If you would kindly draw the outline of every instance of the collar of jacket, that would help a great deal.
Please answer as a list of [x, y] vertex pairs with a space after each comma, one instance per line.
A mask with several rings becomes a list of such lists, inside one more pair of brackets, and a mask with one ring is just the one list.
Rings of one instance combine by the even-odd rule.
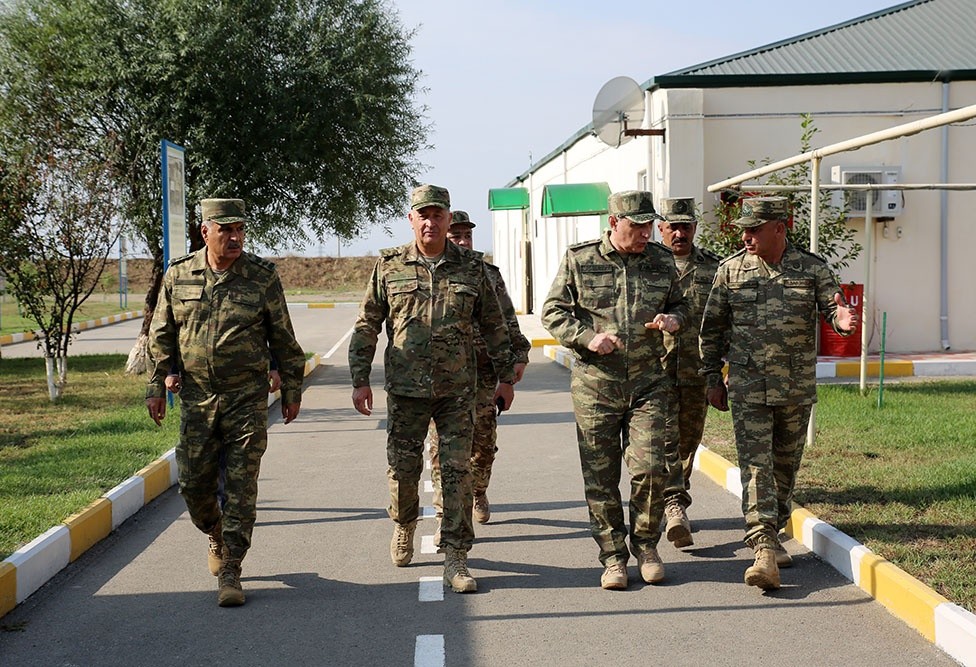
[[[405, 263], [421, 263], [421, 254], [417, 246], [416, 242], [406, 244], [403, 248], [402, 258]], [[461, 254], [460, 247], [449, 241], [447, 241], [442, 261], [455, 263], [459, 262], [461, 258]]]

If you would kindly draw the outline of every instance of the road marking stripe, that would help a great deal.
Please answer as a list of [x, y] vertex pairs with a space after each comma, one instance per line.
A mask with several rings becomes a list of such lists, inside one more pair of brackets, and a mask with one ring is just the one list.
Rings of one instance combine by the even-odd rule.
[[333, 353], [350, 337], [354, 330], [354, 328], [350, 328], [343, 336], [324, 356], [324, 358], [330, 358]]
[[420, 577], [419, 584], [419, 602], [443, 601], [444, 597], [443, 591], [444, 591], [443, 579], [439, 577], [424, 576], [426, 577]]
[[416, 641], [414, 663], [415, 667], [442, 667], [445, 663], [445, 644], [443, 635], [418, 635]]
[[433, 535], [422, 535], [421, 538], [421, 554], [433, 554], [437, 553], [437, 547], [434, 543], [433, 539]]

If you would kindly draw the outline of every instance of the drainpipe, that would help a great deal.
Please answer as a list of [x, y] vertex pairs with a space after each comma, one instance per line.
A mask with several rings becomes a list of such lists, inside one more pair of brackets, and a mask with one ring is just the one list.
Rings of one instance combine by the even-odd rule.
[[[950, 350], [948, 328], [948, 191], [943, 189], [940, 193], [940, 317], [941, 345], [944, 350]], [[948, 171], [949, 125], [941, 127], [941, 156], [942, 160], [940, 178], [940, 182], [948, 183]], [[949, 109], [949, 82], [943, 82], [942, 89], [942, 108], [944, 114]]]

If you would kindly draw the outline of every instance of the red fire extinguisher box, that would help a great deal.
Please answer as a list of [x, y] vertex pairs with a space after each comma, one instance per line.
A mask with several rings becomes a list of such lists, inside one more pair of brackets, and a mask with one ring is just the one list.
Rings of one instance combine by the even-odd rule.
[[[820, 318], [820, 355], [826, 356], [849, 357], [859, 357], [861, 349], [861, 337], [859, 328], [850, 336], [841, 336], [834, 331], [831, 325]], [[863, 296], [864, 288], [863, 284], [848, 283], [840, 286], [848, 303], [854, 308], [858, 322], [864, 323], [863, 312]]]

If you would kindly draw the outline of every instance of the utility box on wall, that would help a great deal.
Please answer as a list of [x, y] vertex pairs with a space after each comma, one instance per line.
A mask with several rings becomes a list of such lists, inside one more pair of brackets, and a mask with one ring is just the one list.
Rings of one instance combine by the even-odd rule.
[[[831, 182], [839, 184], [862, 185], [873, 185], [896, 184], [901, 181], [901, 166], [891, 166], [851, 167], [838, 165], [831, 168]], [[902, 213], [904, 201], [902, 190], [874, 190], [872, 194], [872, 217], [877, 218], [895, 217]], [[867, 191], [833, 191], [834, 205], [840, 207], [846, 203], [846, 210], [848, 217], [866, 217]]]

